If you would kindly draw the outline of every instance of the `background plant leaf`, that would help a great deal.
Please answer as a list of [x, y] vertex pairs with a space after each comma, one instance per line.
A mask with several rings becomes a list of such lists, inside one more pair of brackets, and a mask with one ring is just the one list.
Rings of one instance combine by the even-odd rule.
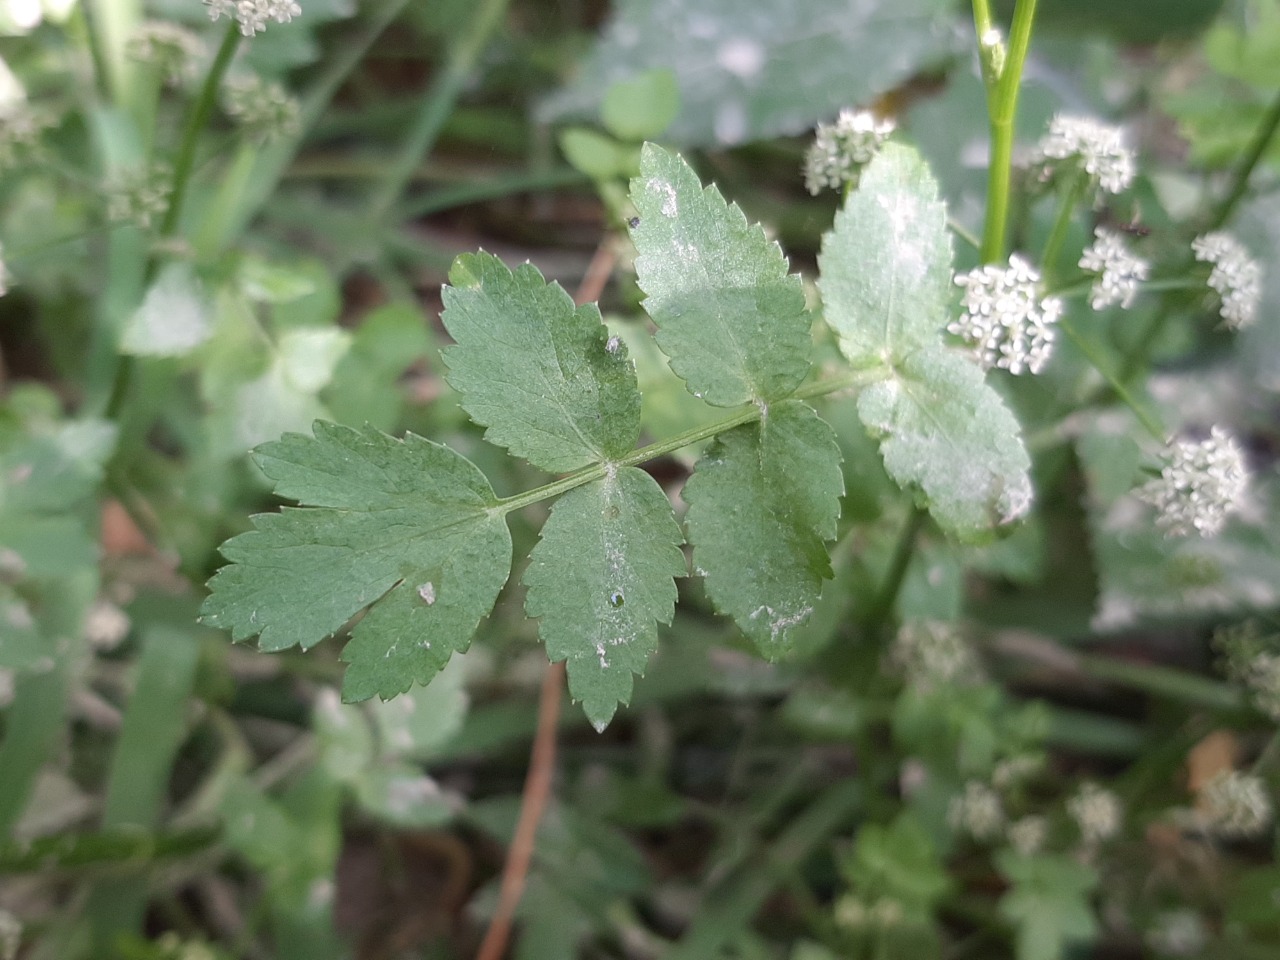
[[778, 245], [767, 239], [759, 224], [750, 224], [736, 205], [727, 204], [715, 186], [704, 188], [696, 174], [680, 156], [648, 143], [641, 154], [641, 176], [631, 182], [631, 199], [641, 217], [631, 233], [638, 252], [635, 264], [639, 285], [646, 295], [643, 306], [658, 327], [656, 340], [692, 393], [715, 406], [731, 406], [754, 400], [773, 401], [789, 395], [803, 380], [809, 368], [811, 326], [799, 277], [787, 273], [787, 262]]
[[785, 401], [772, 405], [760, 423], [741, 426], [716, 438], [683, 490], [688, 505], [687, 522], [696, 571], [705, 578], [708, 593], [718, 609], [731, 617], [767, 657], [775, 658], [790, 651], [790, 632], [809, 618], [825, 580], [833, 575], [824, 542], [835, 536], [843, 485], [840, 454], [832, 429], [809, 407], [798, 401]]
[[254, 517], [255, 529], [226, 542], [222, 550], [230, 563], [214, 576], [202, 611], [204, 623], [231, 631], [235, 641], [258, 635], [261, 649], [307, 648], [339, 630], [356, 612], [375, 604], [355, 629], [342, 657], [350, 663], [343, 689], [345, 699], [387, 698], [433, 678], [454, 651], [465, 649], [480, 619], [488, 613], [509, 572], [512, 542], [503, 517], [489, 511], [495, 499], [487, 481], [474, 465], [449, 449], [411, 434], [402, 442], [368, 427], [361, 431], [317, 421], [312, 438], [294, 433], [260, 448], [255, 456], [264, 473], [275, 481], [277, 492], [309, 506]]
[[613, 717], [617, 704], [630, 702], [634, 673], [643, 673], [649, 655], [657, 648], [657, 623], [670, 624], [677, 594], [673, 578], [686, 574], [684, 557], [679, 548], [683, 539], [666, 495], [649, 474], [627, 466], [566, 494], [555, 505], [532, 554], [523, 580], [528, 589], [526, 612], [540, 620], [539, 631], [552, 661], [566, 660], [570, 692], [599, 730]]
[[640, 399], [634, 371], [621, 338], [609, 336], [594, 303], [577, 307], [558, 284], [548, 284], [534, 266], [525, 263], [513, 272], [494, 256], [483, 252], [458, 256], [450, 273], [450, 285], [445, 287], [442, 320], [456, 344], [443, 350], [449, 383], [463, 394], [462, 406], [476, 423], [487, 427], [485, 438], [551, 472], [567, 472], [591, 463], [620, 458], [634, 447], [639, 431]]
[[654, 69], [670, 69], [678, 84], [681, 108], [666, 134], [672, 143], [689, 146], [732, 145], [773, 136], [800, 133], [845, 107], [867, 103], [946, 54], [953, 46], [952, 5], [946, 0], [901, 0], [890, 5], [874, 0], [799, 0], [777, 4], [743, 4], [734, 0], [703, 0], [675, 3], [660, 0], [625, 0], [614, 5], [614, 15], [570, 86], [545, 101], [540, 111], [543, 119], [594, 117], [611, 85]]

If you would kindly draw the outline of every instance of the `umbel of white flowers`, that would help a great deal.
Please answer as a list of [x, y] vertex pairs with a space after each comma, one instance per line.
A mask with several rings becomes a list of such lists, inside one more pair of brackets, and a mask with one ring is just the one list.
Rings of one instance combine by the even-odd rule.
[[1091, 291], [1090, 304], [1095, 311], [1117, 304], [1126, 309], [1130, 307], [1142, 283], [1148, 278], [1150, 264], [1130, 251], [1121, 234], [1104, 227], [1095, 229], [1095, 242], [1084, 251], [1078, 266], [1083, 270], [1097, 276]]
[[1127, 189], [1135, 176], [1136, 166], [1134, 154], [1127, 144], [1124, 132], [1121, 128], [1100, 123], [1090, 118], [1059, 115], [1052, 119], [1047, 134], [1037, 143], [1031, 163], [1043, 167], [1043, 179], [1050, 179], [1064, 167], [1074, 165], [1085, 173], [1096, 186], [1106, 193], [1117, 194]]
[[1063, 301], [1053, 297], [1040, 297], [1040, 273], [1025, 259], [1015, 254], [1010, 257], [1008, 268], [989, 264], [955, 277], [955, 283], [964, 288], [963, 305], [964, 313], [947, 327], [948, 331], [960, 337], [973, 346], [976, 359], [984, 368], [1001, 367], [1016, 375], [1026, 372], [1038, 374], [1049, 358], [1056, 333], [1055, 325], [1063, 313]]
[[1256, 322], [1261, 295], [1261, 266], [1241, 243], [1228, 233], [1214, 232], [1196, 238], [1192, 245], [1196, 259], [1213, 265], [1207, 283], [1221, 298], [1220, 315], [1228, 328], [1238, 331]]
[[1185, 536], [1196, 533], [1206, 537], [1215, 535], [1220, 531], [1230, 513], [1238, 509], [1248, 484], [1248, 473], [1241, 448], [1226, 430], [1215, 426], [1207, 439], [1201, 441], [1185, 440], [1176, 442], [1172, 447], [1160, 475], [1139, 489], [1138, 496], [1155, 506], [1158, 512], [1157, 524], [1170, 535]]
[[238, 22], [240, 31], [244, 36], [249, 37], [265, 30], [267, 22], [286, 23], [302, 13], [301, 6], [294, 0], [203, 0], [209, 11], [210, 19], [216, 21], [223, 16], [234, 17]]
[[893, 121], [879, 119], [870, 111], [842, 110], [834, 123], [818, 125], [813, 143], [806, 153], [804, 171], [806, 186], [811, 194], [816, 195], [826, 188], [841, 189], [856, 178], [860, 168], [871, 160], [894, 129]]

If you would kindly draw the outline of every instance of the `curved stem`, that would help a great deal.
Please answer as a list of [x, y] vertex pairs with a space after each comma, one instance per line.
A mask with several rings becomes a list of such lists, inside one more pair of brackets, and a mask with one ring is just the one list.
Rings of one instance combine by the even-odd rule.
[[1052, 228], [1041, 257], [1041, 273], [1046, 286], [1051, 286], [1054, 278], [1056, 261], [1064, 243], [1075, 208], [1088, 182], [1088, 175], [1082, 170], [1076, 174], [1061, 200]]
[[553, 777], [556, 748], [556, 737], [565, 669], [564, 662], [549, 664], [544, 674], [540, 692], [537, 724], [528, 773], [523, 790], [519, 817], [502, 874], [498, 904], [477, 954], [477, 960], [501, 960], [508, 942], [515, 911], [522, 896], [532, 858], [537, 830], [549, 797]]
[[1058, 325], [1097, 371], [1107, 382], [1117, 397], [1129, 407], [1146, 430], [1162, 445], [1168, 441], [1167, 433], [1148, 411], [1143, 408], [1133, 396], [1121, 378], [1110, 370], [1103, 359], [1090, 342], [1077, 331], [1072, 323], [1064, 317], [1059, 320]]
[[1232, 185], [1227, 195], [1209, 222], [1208, 230], [1216, 230], [1225, 224], [1248, 190], [1248, 183], [1255, 168], [1273, 141], [1280, 126], [1280, 92], [1269, 107], [1255, 133], [1248, 150], [1234, 171], [1232, 177]]
[[922, 529], [927, 518], [927, 512], [913, 503], [909, 515], [897, 542], [884, 582], [873, 603], [866, 621], [869, 632], [875, 633], [889, 618], [902, 587]]

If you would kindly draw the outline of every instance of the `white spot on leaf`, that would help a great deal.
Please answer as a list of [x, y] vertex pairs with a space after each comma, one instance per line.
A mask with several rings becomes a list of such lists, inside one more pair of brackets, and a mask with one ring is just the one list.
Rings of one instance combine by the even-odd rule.
[[436, 600], [436, 591], [433, 582], [428, 581], [418, 586], [417, 592], [421, 599], [429, 606], [434, 604]]

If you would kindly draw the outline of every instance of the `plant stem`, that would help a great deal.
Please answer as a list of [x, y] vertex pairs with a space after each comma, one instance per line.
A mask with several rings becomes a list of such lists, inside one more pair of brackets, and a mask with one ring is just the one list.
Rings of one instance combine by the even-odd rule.
[[[619, 467], [636, 466], [731, 429], [760, 419], [764, 411], [759, 406], [751, 405], [724, 419], [688, 430], [662, 441], [655, 442], [609, 464], [595, 464], [529, 491], [496, 501], [492, 509], [502, 515], [559, 495], [603, 477]], [[872, 370], [858, 371], [803, 386], [788, 399], [810, 399], [865, 385], [885, 378], [888, 374], [887, 369], [877, 368]]]
[[1062, 329], [1099, 374], [1105, 379], [1117, 397], [1130, 408], [1143, 427], [1162, 445], [1168, 441], [1167, 433], [1149, 412], [1137, 402], [1121, 378], [1109, 369], [1102, 357], [1085, 337], [1079, 333], [1069, 319], [1063, 317], [1058, 322], [1058, 327]]
[[1116, 683], [1154, 695], [1192, 706], [1226, 711], [1241, 710], [1245, 705], [1245, 699], [1241, 691], [1229, 685], [1172, 668], [1151, 664], [1125, 662], [1097, 655], [1079, 654], [1074, 657], [1075, 663], [1083, 673], [1095, 679]]
[[551, 790], [556, 750], [556, 736], [564, 681], [565, 663], [547, 664], [540, 691], [537, 726], [521, 803], [520, 813], [501, 879], [498, 904], [477, 954], [477, 960], [500, 960], [506, 948], [515, 911], [521, 899], [533, 853], [537, 830]]
[[883, 583], [866, 617], [867, 633], [874, 635], [889, 618], [898, 595], [901, 589], [918, 541], [919, 535], [928, 513], [913, 503], [909, 514], [898, 540]]
[[378, 224], [382, 222], [411, 181], [424, 156], [429, 154], [465, 83], [493, 33], [501, 23], [510, 0], [482, 0], [467, 33], [453, 44], [447, 64], [429, 88], [421, 102], [418, 114], [396, 159], [388, 168], [382, 183], [370, 200], [367, 216], [369, 223]]
[[[1011, 32], [1003, 70], [998, 78], [988, 79], [987, 96], [991, 148], [988, 176], [988, 193], [981, 251], [982, 262], [989, 263], [1002, 259], [1005, 252], [1005, 237], [1008, 215], [1015, 119], [1021, 78], [1028, 50], [1036, 9], [1036, 0], [1018, 0], [1014, 12]], [[992, 22], [988, 0], [973, 0], [974, 15], [979, 41], [990, 34]]]
[[1232, 185], [1225, 198], [1208, 224], [1208, 231], [1217, 230], [1225, 224], [1248, 190], [1248, 184], [1254, 170], [1274, 139], [1280, 126], [1280, 93], [1278, 93], [1265, 114], [1255, 133], [1248, 150], [1232, 174]]
[[213, 109], [222, 81], [241, 39], [241, 33], [233, 20], [228, 26], [221, 45], [210, 68], [196, 103], [188, 114], [173, 171], [172, 187], [168, 207], [160, 231], [162, 237], [170, 237], [176, 232], [194, 164], [199, 138]]
[[1055, 219], [1041, 257], [1041, 273], [1046, 287], [1052, 286], [1056, 262], [1066, 237], [1075, 208], [1088, 182], [1088, 176], [1083, 170], [1076, 174], [1067, 190], [1062, 197]]

